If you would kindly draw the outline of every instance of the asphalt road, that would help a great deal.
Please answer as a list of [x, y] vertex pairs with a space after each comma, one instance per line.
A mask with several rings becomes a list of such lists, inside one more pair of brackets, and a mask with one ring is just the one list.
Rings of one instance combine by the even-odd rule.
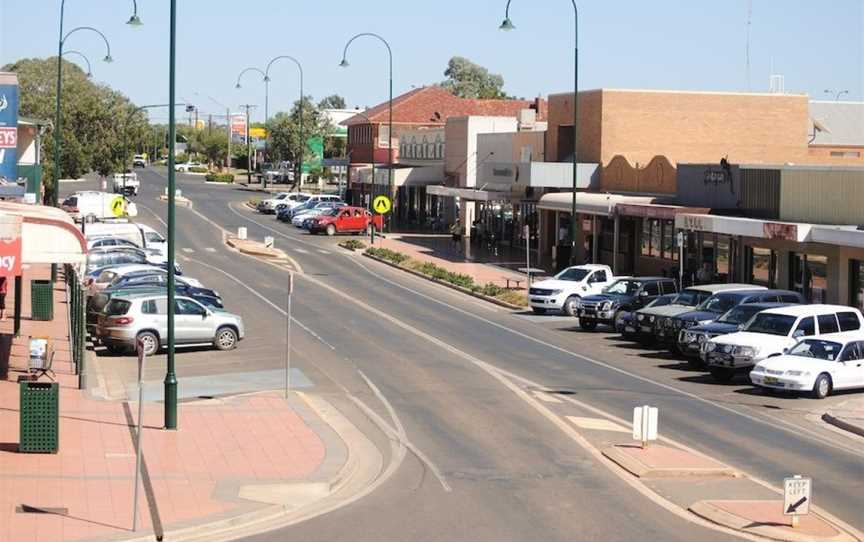
[[[811, 475], [818, 487], [818, 504], [860, 529], [864, 526], [861, 485], [864, 463], [860, 444], [806, 419], [805, 414], [822, 406], [812, 401], [768, 397], [752, 393], [745, 384], [713, 385], [663, 355], [622, 345], [609, 334], [576, 332], [572, 320], [516, 315], [341, 251], [332, 239], [311, 236], [242, 208], [243, 200], [261, 195], [228, 186], [205, 185], [200, 178], [182, 175], [178, 185], [195, 204], [195, 212], [178, 208], [178, 245], [186, 273], [221, 291], [228, 309], [243, 314], [250, 335], [234, 353], [179, 352], [179, 378], [279, 369], [284, 359], [285, 271], [226, 250], [217, 227], [248, 226], [251, 239], [271, 235], [302, 267], [292, 305], [298, 324], [292, 336], [292, 360], [300, 371], [341, 409], [346, 390], [358, 395], [386, 420], [392, 416], [364, 379], [364, 375], [380, 389], [414, 446], [426, 459], [410, 453], [389, 481], [365, 499], [328, 515], [282, 531], [260, 535], [253, 540], [283, 540], [295, 536], [313, 540], [525, 540], [530, 538], [604, 540], [720, 540], [728, 537], [683, 521], [639, 496], [553, 426], [465, 358], [466, 354], [626, 419], [634, 406], [649, 403], [660, 408], [661, 432], [775, 484], [791, 473]], [[143, 191], [137, 199], [142, 220], [158, 223], [166, 207], [157, 200], [166, 183], [158, 171], [139, 172]], [[327, 287], [343, 292], [364, 305], [348, 301]], [[445, 342], [447, 349], [424, 338], [423, 333]], [[154, 364], [149, 375], [157, 379], [162, 367]], [[385, 449], [386, 439], [380, 434], [373, 438]], [[380, 311], [397, 319], [401, 326], [381, 316]], [[362, 424], [357, 411], [345, 413]], [[117, 367], [130, 362], [117, 357]]]

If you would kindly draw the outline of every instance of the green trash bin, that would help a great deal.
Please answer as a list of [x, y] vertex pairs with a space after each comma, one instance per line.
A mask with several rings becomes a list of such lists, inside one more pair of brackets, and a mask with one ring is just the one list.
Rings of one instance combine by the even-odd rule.
[[25, 380], [20, 382], [20, 408], [19, 453], [57, 453], [59, 446], [59, 385], [55, 382], [38, 382]]
[[50, 280], [31, 280], [31, 316], [33, 320], [44, 321], [49, 321], [53, 319], [53, 286]]

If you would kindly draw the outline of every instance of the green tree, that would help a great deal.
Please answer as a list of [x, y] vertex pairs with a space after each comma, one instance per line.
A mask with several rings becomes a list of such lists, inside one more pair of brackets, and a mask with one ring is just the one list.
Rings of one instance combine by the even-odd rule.
[[458, 97], [477, 99], [504, 99], [508, 97], [503, 91], [504, 81], [503, 76], [496, 74], [492, 74], [485, 68], [463, 57], [456, 56], [451, 58], [444, 73], [446, 80], [441, 83], [442, 87]]
[[[64, 86], [62, 105], [63, 122], [62, 129], [61, 178], [78, 177], [92, 170], [104, 175], [123, 169], [123, 155], [133, 156], [136, 148], [141, 147], [148, 132], [146, 117], [143, 113], [135, 113], [135, 106], [128, 98], [107, 86], [94, 83], [73, 63], [63, 60], [62, 77]], [[2, 67], [2, 71], [16, 72], [19, 78], [20, 98], [19, 110], [21, 115], [50, 120], [55, 118], [56, 79], [57, 59], [53, 57], [45, 59], [23, 59]], [[54, 188], [54, 134], [50, 131], [42, 139], [43, 177], [47, 194]], [[123, 146], [127, 118], [128, 122], [125, 153]]]
[[344, 98], [339, 95], [335, 94], [324, 98], [320, 101], [318, 105], [319, 109], [346, 109], [346, 102]]
[[[300, 113], [300, 102], [298, 99], [294, 104], [290, 113], [280, 112], [270, 118], [267, 124], [268, 149], [269, 161], [275, 161], [289, 160], [295, 164], [295, 168], [299, 165], [300, 135], [301, 118]], [[302, 117], [303, 137], [306, 142], [317, 137], [324, 137], [333, 130], [328, 120], [315, 105], [310, 96], [305, 96], [303, 100], [303, 113]], [[303, 144], [303, 159], [305, 163], [312, 158], [312, 153], [308, 150], [308, 145]]]
[[199, 130], [194, 139], [194, 144], [196, 149], [200, 149], [199, 152], [205, 156], [211, 168], [215, 163], [221, 166], [227, 156], [228, 146], [226, 137], [224, 133], [220, 131]]

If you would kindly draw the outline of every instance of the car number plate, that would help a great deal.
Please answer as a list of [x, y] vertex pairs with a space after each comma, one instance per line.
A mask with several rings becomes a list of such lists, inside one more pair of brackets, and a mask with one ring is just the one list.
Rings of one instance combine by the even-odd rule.
[[636, 329], [632, 326], [624, 326], [625, 332], [631, 333], [635, 333], [636, 331]]
[[775, 385], [779, 384], [779, 380], [777, 378], [773, 377], [765, 377], [763, 382], [767, 385]]
[[650, 333], [652, 332], [652, 328], [649, 326], [641, 326], [641, 331], [644, 333]]

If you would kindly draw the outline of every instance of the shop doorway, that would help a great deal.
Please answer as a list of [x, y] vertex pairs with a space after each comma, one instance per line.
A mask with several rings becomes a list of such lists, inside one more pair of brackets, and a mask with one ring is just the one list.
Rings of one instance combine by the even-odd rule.
[[790, 284], [792, 289], [803, 294], [810, 303], [825, 303], [827, 299], [828, 283], [827, 279], [828, 257], [820, 255], [793, 253], [789, 255]]

